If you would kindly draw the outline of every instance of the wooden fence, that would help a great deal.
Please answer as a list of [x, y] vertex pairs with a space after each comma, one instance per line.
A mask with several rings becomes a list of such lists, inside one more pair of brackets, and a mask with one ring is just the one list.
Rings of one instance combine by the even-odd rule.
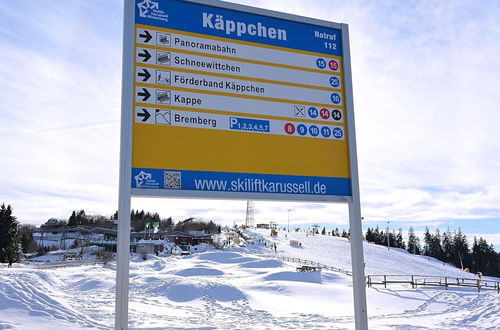
[[314, 262], [310, 260], [303, 259], [297, 258], [283, 257], [279, 256], [275, 256], [275, 258], [285, 261], [299, 263], [299, 264], [308, 265], [314, 266], [319, 268], [333, 271], [342, 273], [347, 275], [352, 276], [352, 272], [348, 271], [338, 268], [330, 266], [320, 263]]
[[366, 275], [368, 288], [374, 285], [384, 285], [384, 289], [389, 284], [408, 284], [415, 288], [419, 286], [434, 286], [443, 287], [447, 290], [450, 287], [462, 287], [477, 288], [478, 293], [482, 290], [494, 290], [500, 293], [500, 282], [490, 280], [467, 278], [459, 278], [443, 276], [405, 275]]
[[[368, 287], [372, 287], [374, 285], [383, 285], [386, 289], [388, 284], [408, 284], [415, 288], [419, 286], [434, 286], [443, 287], [447, 290], [450, 287], [462, 287], [477, 288], [478, 293], [482, 290], [493, 290], [500, 294], [500, 282], [498, 281], [480, 279], [466, 278], [461, 278], [442, 276], [407, 275], [366, 275], [366, 283]], [[276, 256], [275, 258], [285, 261], [292, 262], [304, 265], [310, 265], [324, 269], [342, 273], [347, 275], [352, 276], [352, 272], [304, 259]]]

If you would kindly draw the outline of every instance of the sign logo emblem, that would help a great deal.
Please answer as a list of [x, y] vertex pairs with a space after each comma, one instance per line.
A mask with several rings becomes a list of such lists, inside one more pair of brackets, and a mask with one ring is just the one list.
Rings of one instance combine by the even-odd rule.
[[142, 2], [138, 3], [137, 4], [137, 5], [139, 9], [139, 16], [143, 18], [147, 18], [151, 19], [160, 20], [167, 22], [168, 22], [168, 15], [164, 11], [159, 9], [159, 3], [151, 0], [143, 0]]
[[147, 173], [143, 171], [139, 171], [141, 172], [133, 178], [136, 180], [136, 186], [139, 188], [143, 187], [144, 184], [149, 180], [151, 180], [152, 176], [152, 174], [151, 173]]
[[147, 17], [148, 14], [151, 14], [153, 9], [157, 9], [159, 8], [159, 4], [150, 0], [145, 0], [142, 2], [137, 4], [138, 6], [140, 11], [139, 14], [141, 17]]
[[152, 173], [145, 172], [144, 170], [141, 170], [138, 174], [134, 176], [135, 181], [136, 185], [136, 188], [151, 189], [159, 189], [159, 182], [155, 179], [153, 177]]

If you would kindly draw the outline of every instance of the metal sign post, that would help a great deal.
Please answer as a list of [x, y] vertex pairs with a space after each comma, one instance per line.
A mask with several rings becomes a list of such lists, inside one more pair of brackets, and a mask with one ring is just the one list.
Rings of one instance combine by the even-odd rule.
[[361, 224], [348, 33], [347, 25], [308, 18], [213, 0], [125, 0], [119, 216], [116, 314], [115, 329], [126, 329], [128, 320], [128, 261], [130, 245], [130, 196], [159, 197], [215, 198], [246, 200], [271, 200], [345, 203], [349, 205], [351, 236], [356, 327], [361, 330], [367, 327]]
[[122, 70], [122, 99], [121, 118], [120, 141], [120, 164], [119, 187], [118, 225], [117, 234], [117, 261], [116, 284], [115, 311], [115, 329], [118, 330], [128, 329], [128, 308], [129, 286], [129, 266], [130, 244], [130, 227], [131, 195], [130, 180], [131, 174], [132, 124], [133, 96], [131, 92], [133, 88], [133, 65], [131, 65], [133, 53], [134, 35], [133, 31], [134, 13], [134, 1], [125, 0], [124, 5], [123, 57]]
[[360, 196], [357, 157], [357, 153], [355, 131], [354, 109], [352, 85], [351, 64], [350, 54], [348, 25], [342, 23], [342, 39], [344, 52], [343, 56], [345, 75], [345, 90], [346, 106], [350, 111], [347, 119], [349, 139], [349, 144], [351, 184], [352, 200], [349, 204], [349, 217], [351, 248], [351, 254], [355, 319], [355, 325], [357, 330], [368, 330], [368, 325], [365, 271], [363, 249], [363, 238], [361, 218]]

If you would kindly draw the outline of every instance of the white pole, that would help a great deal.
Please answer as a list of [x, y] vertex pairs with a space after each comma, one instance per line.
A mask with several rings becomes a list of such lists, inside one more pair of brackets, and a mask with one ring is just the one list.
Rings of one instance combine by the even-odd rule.
[[291, 209], [288, 209], [288, 232], [290, 232], [290, 226], [289, 228], [290, 218], [290, 213]]
[[344, 80], [346, 102], [350, 168], [351, 172], [351, 179], [352, 201], [349, 205], [349, 216], [351, 248], [351, 254], [353, 285], [355, 324], [356, 330], [368, 330], [368, 325], [365, 280], [362, 230], [361, 221], [360, 198], [355, 131], [351, 68], [348, 25], [342, 24], [343, 64], [345, 81]]
[[128, 306], [129, 284], [129, 265], [130, 243], [131, 176], [131, 141], [133, 105], [133, 84], [134, 74], [133, 70], [134, 52], [134, 0], [124, 0], [124, 18], [122, 72], [122, 97], [120, 143], [120, 166], [119, 189], [118, 223], [117, 236], [117, 261], [116, 284], [115, 315], [115, 330], [121, 330], [128, 329]]

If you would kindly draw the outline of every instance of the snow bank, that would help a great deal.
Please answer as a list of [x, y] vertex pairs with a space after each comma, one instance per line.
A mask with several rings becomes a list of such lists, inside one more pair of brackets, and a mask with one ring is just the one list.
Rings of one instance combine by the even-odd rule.
[[[297, 264], [277, 260], [275, 256], [299, 257], [350, 271], [350, 248], [347, 239], [324, 236], [306, 236], [300, 233], [289, 233], [286, 240], [282, 232], [272, 239], [266, 231], [251, 231], [244, 248], [231, 248], [224, 250], [210, 250], [183, 257], [172, 255], [165, 257], [149, 256], [145, 261], [137, 254], [130, 258], [129, 327], [155, 329], [333, 329], [353, 328], [352, 279], [347, 275], [326, 270], [311, 272], [296, 272]], [[42, 323], [44, 329], [108, 329], [113, 328], [116, 272], [116, 264], [86, 265], [75, 267], [41, 269], [28, 264], [22, 266], [14, 264], [13, 268], [0, 267], [0, 329], [38, 329]], [[367, 288], [369, 329], [399, 328], [404, 329], [491, 329], [500, 328], [500, 294], [491, 291], [478, 293], [473, 289], [412, 288], [404, 285]], [[465, 277], [471, 275], [428, 258], [411, 255], [401, 250], [364, 244], [367, 273], [378, 274], [416, 273]], [[290, 238], [302, 242], [302, 248], [290, 247]], [[277, 243], [277, 253], [270, 249], [271, 243]]]

